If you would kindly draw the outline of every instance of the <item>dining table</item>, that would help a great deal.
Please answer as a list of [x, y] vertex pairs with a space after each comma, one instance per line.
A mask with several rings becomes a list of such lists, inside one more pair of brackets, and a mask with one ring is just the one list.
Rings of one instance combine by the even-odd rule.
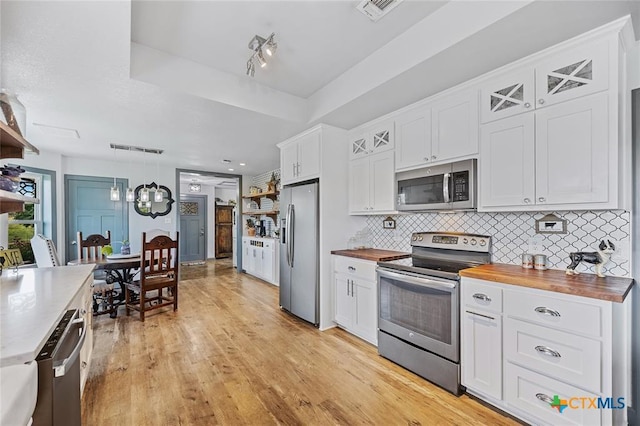
[[141, 254], [136, 253], [127, 255], [117, 254], [108, 255], [106, 258], [92, 259], [76, 259], [68, 262], [68, 265], [94, 265], [94, 270], [102, 270], [106, 272], [107, 276], [107, 281], [116, 282], [120, 285], [120, 292], [113, 292], [109, 302], [110, 306], [102, 312], [99, 312], [95, 302], [95, 293], [94, 296], [94, 314], [97, 315], [103, 313], [110, 313], [110, 317], [115, 318], [117, 315], [117, 308], [125, 302], [125, 286], [131, 283], [135, 275], [137, 269], [139, 269], [141, 261]]

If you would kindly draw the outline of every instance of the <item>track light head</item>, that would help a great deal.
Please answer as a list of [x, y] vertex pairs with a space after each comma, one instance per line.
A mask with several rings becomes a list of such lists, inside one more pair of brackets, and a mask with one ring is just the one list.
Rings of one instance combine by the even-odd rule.
[[256, 34], [247, 45], [253, 52], [247, 63], [246, 75], [254, 77], [255, 73], [255, 63], [257, 62], [261, 68], [265, 68], [267, 64], [265, 58], [265, 54], [270, 57], [273, 56], [277, 48], [277, 44], [274, 40], [275, 33], [271, 33], [271, 35], [266, 39]]

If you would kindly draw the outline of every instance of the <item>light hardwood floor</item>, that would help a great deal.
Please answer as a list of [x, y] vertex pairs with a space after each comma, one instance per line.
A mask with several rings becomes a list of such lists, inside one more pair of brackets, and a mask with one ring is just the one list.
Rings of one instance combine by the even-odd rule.
[[93, 362], [82, 403], [83, 425], [141, 425], [292, 424], [299, 425], [352, 424], [401, 425], [468, 424], [510, 425], [516, 422], [493, 411], [467, 396], [456, 397], [379, 356], [375, 347], [337, 328], [322, 332], [278, 309], [278, 288], [243, 274], [238, 274], [227, 260], [209, 262], [204, 266], [183, 267], [178, 312], [154, 311], [143, 324], [136, 316], [126, 317], [122, 306], [116, 320], [104, 316], [94, 319], [95, 342]]

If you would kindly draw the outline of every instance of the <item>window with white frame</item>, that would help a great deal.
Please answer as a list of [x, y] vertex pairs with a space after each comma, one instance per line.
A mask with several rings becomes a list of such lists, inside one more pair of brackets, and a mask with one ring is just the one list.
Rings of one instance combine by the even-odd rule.
[[[25, 203], [23, 211], [9, 213], [8, 222], [8, 248], [20, 249], [24, 263], [36, 263], [31, 246], [30, 241], [36, 233], [45, 234], [45, 229], [43, 221], [43, 212], [44, 204], [41, 199], [41, 203], [35, 204]], [[43, 179], [43, 175], [35, 173], [28, 173], [22, 173], [19, 187], [16, 192], [26, 197], [43, 198], [40, 193], [44, 190]]]

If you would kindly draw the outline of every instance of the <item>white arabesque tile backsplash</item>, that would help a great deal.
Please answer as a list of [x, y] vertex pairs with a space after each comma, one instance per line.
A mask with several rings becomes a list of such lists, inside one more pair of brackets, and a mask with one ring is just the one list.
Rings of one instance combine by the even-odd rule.
[[[462, 232], [488, 235], [492, 237], [492, 259], [493, 263], [520, 264], [522, 254], [529, 251], [531, 242], [544, 247], [542, 253], [547, 255], [549, 269], [565, 269], [569, 262], [569, 253], [576, 251], [596, 251], [600, 240], [609, 238], [616, 246], [616, 251], [609, 262], [605, 266], [605, 274], [616, 276], [630, 276], [630, 215], [628, 211], [616, 210], [614, 211], [574, 211], [554, 212], [555, 215], [567, 221], [567, 234], [535, 234], [535, 221], [550, 213], [520, 212], [512, 213], [448, 212], [408, 214], [392, 216], [396, 221], [396, 229], [383, 229], [382, 222], [386, 216], [367, 216], [367, 225], [372, 233], [372, 243], [375, 248], [410, 251], [410, 236], [413, 232], [436, 231]], [[593, 272], [593, 266], [580, 265], [576, 270]]]

